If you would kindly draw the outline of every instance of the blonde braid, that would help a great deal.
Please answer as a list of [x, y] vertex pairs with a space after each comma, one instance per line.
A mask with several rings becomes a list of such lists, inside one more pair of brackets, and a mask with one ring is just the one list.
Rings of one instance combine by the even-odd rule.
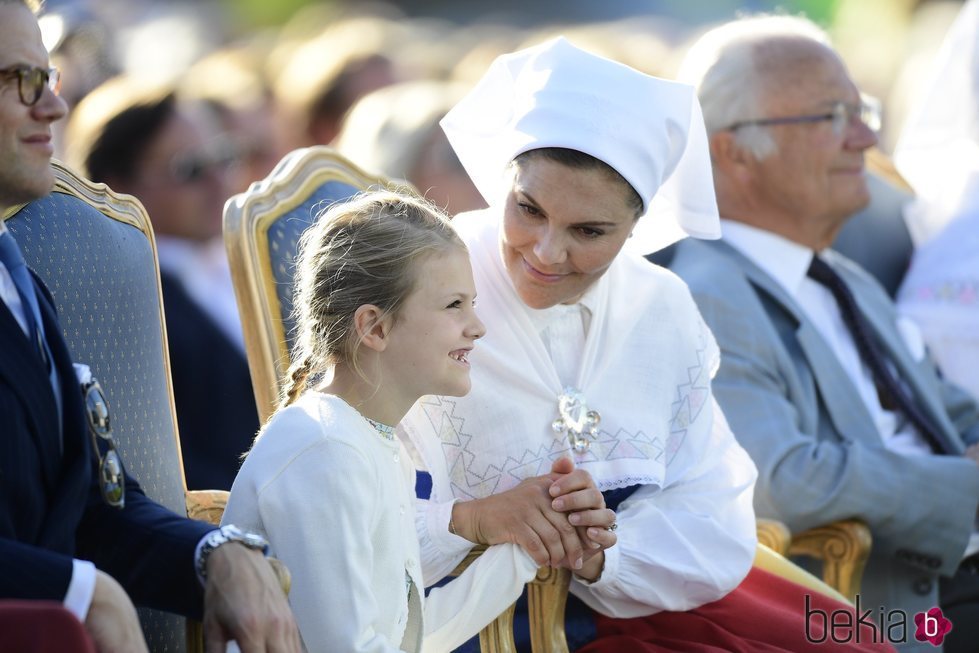
[[292, 404], [306, 388], [307, 382], [313, 370], [313, 365], [312, 356], [305, 355], [297, 362], [292, 364], [289, 369], [287, 382], [283, 389], [278, 408], [282, 409]]

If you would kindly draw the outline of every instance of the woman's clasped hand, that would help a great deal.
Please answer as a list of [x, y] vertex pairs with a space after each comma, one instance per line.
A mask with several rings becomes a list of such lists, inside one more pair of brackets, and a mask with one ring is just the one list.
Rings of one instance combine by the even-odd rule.
[[487, 545], [511, 542], [523, 547], [540, 566], [567, 567], [583, 578], [597, 577], [600, 567], [592, 574], [587, 573], [594, 564], [588, 565], [599, 553], [615, 544], [616, 536], [609, 528], [615, 521], [615, 513], [605, 507], [604, 498], [587, 471], [575, 468], [570, 458], [559, 458], [553, 465], [549, 474], [528, 478], [510, 490], [473, 501], [458, 503], [454, 506], [452, 524], [457, 534], [471, 541]]

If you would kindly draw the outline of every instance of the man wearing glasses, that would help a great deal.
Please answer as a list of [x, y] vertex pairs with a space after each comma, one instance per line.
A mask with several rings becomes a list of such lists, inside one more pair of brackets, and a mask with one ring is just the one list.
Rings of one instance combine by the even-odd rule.
[[[145, 497], [134, 484], [127, 485], [111, 437], [111, 420], [96, 380], [79, 374], [85, 394], [80, 392], [46, 292], [27, 270], [12, 236], [0, 222], [0, 471], [0, 598], [57, 600], [81, 619], [99, 651], [146, 651], [146, 647], [128, 591], [152, 607], [203, 616], [209, 649], [218, 650], [222, 642], [234, 637], [243, 651], [299, 651], [300, 645], [291, 613], [271, 567], [263, 558], [265, 543], [237, 530], [218, 529], [174, 515]], [[30, 0], [0, 0], [0, 209], [45, 196], [53, 186], [51, 124], [65, 116], [66, 105], [58, 96], [58, 73], [50, 67], [35, 16], [36, 4]], [[72, 558], [75, 549], [83, 546], [113, 559], [96, 561], [112, 568], [122, 584], [90, 563]], [[93, 463], [94, 451], [105, 451]]]
[[722, 350], [722, 364], [712, 386], [736, 436], [759, 468], [754, 505], [759, 516], [781, 519], [794, 532], [848, 517], [862, 519], [872, 530], [873, 548], [863, 579], [862, 608], [904, 611], [909, 624], [907, 648], [932, 645], [915, 641], [913, 615], [941, 604], [954, 626], [945, 651], [975, 650], [979, 588], [976, 523], [979, 500], [979, 408], [960, 390], [942, 382], [926, 357], [918, 332], [899, 321], [890, 298], [865, 271], [828, 248], [845, 222], [870, 202], [864, 167], [864, 151], [875, 145], [880, 109], [861, 95], [823, 31], [804, 19], [784, 15], [740, 19], [705, 34], [688, 53], [680, 78], [697, 85], [708, 133], [723, 236], [720, 241], [684, 241], [677, 245], [670, 267], [687, 282]]

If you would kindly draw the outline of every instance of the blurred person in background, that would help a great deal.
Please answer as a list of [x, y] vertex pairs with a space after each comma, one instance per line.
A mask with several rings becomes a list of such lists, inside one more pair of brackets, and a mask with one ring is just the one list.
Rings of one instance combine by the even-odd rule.
[[253, 182], [263, 179], [287, 152], [279, 142], [274, 125], [274, 99], [262, 72], [264, 47], [256, 40], [243, 45], [226, 47], [211, 53], [191, 66], [181, 81], [180, 90], [182, 97], [207, 103], [217, 116], [222, 131], [235, 156], [235, 164], [231, 170], [230, 195], [242, 192]]
[[646, 74], [672, 79], [674, 53], [665, 36], [665, 26], [651, 16], [622, 20], [586, 23], [571, 25], [548, 25], [537, 30], [524, 42], [528, 47], [558, 36], [563, 36], [575, 43], [608, 58], [631, 67]]
[[894, 151], [896, 163], [918, 195], [905, 212], [912, 232], [920, 243], [898, 295], [898, 309], [920, 326], [931, 353], [946, 377], [979, 398], [979, 40], [979, 2], [970, 0], [963, 8], [950, 31]]
[[157, 242], [177, 418], [188, 487], [192, 489], [230, 489], [239, 465], [239, 458], [249, 447], [259, 425], [228, 264], [221, 237], [223, 203], [230, 194], [231, 151], [217, 128], [213, 114], [203, 105], [180, 100], [170, 87], [145, 86], [131, 78], [119, 76], [93, 91], [75, 108], [66, 131], [69, 163], [92, 180], [108, 184], [113, 190], [134, 195], [143, 203], [151, 219]]
[[339, 132], [342, 119], [348, 110], [362, 96], [400, 80], [401, 76], [389, 48], [405, 46], [406, 41], [401, 38], [399, 26], [383, 17], [357, 17], [334, 22], [316, 36], [293, 48], [282, 67], [272, 77], [277, 113], [277, 125], [284, 147], [288, 150], [320, 144], [330, 144]]
[[387, 86], [361, 98], [347, 114], [335, 143], [338, 150], [367, 171], [406, 181], [432, 202], [452, 214], [486, 207], [485, 203], [454, 153], [438, 123], [463, 95], [466, 88], [449, 82], [431, 81], [413, 81]]

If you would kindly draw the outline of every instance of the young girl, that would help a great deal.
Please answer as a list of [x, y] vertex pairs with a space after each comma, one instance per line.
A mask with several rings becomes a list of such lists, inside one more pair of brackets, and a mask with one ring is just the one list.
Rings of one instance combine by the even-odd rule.
[[393, 429], [420, 395], [431, 394], [462, 396], [470, 390], [469, 354], [485, 329], [474, 311], [475, 289], [467, 250], [446, 219], [428, 202], [390, 192], [370, 193], [327, 210], [302, 238], [296, 285], [297, 344], [282, 405], [261, 432], [234, 482], [224, 520], [266, 535], [274, 552], [292, 571], [291, 603], [308, 651], [449, 651], [479, 631], [519, 596], [523, 585], [535, 575], [537, 564], [515, 544], [494, 545], [458, 580], [424, 598], [415, 523], [414, 470]]

